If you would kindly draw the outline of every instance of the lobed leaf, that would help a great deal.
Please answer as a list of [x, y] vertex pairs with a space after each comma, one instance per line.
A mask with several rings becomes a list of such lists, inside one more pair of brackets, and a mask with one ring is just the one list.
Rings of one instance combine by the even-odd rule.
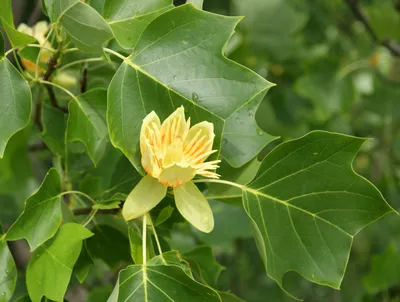
[[349, 136], [319, 131], [314, 131], [302, 138], [284, 143], [277, 147], [265, 158], [254, 180], [243, 190], [243, 202], [245, 209], [253, 224], [255, 238], [268, 275], [282, 286], [282, 279], [287, 271], [294, 270], [310, 281], [335, 288], [339, 288], [345, 271], [353, 238], [362, 228], [386, 214], [395, 211], [390, 207], [377, 189], [368, 181], [354, 172], [351, 165], [352, 160], [365, 140]]
[[62, 216], [61, 207], [61, 200], [60, 196], [61, 190], [61, 182], [60, 177], [56, 169], [50, 169], [38, 190], [25, 201], [25, 208], [23, 212], [10, 228], [6, 235], [6, 240], [17, 240], [23, 238], [27, 240], [32, 252], [46, 241], [54, 236], [61, 223]]
[[27, 268], [26, 279], [28, 292], [30, 297], [33, 302], [37, 302], [41, 301], [43, 296], [54, 301], [63, 301], [71, 276], [75, 264], [81, 251], [83, 240], [92, 236], [93, 234], [81, 225], [73, 223], [68, 223], [61, 226], [55, 237], [41, 245], [33, 254], [30, 260]]

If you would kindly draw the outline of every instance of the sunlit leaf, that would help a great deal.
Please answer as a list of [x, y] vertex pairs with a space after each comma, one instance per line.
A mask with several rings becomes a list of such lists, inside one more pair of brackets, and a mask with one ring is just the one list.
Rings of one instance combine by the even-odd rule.
[[15, 240], [23, 238], [27, 240], [32, 251], [49, 239], [54, 236], [60, 225], [62, 217], [61, 210], [61, 199], [60, 195], [61, 191], [61, 185], [60, 176], [55, 168], [50, 169], [37, 192], [35, 193], [26, 200], [24, 211], [8, 231], [6, 237], [7, 240]]
[[243, 196], [244, 206], [253, 223], [255, 238], [268, 275], [282, 285], [282, 279], [287, 271], [294, 270], [309, 281], [339, 289], [345, 270], [353, 238], [362, 228], [386, 214], [394, 211], [386, 202], [379, 191], [369, 182], [354, 172], [351, 164], [354, 157], [365, 140], [353, 137], [321, 131], [315, 131], [299, 139], [284, 143], [274, 149], [264, 160], [255, 179], [244, 189]]
[[41, 245], [33, 254], [29, 262], [26, 275], [28, 292], [30, 297], [33, 302], [40, 302], [43, 296], [55, 301], [63, 301], [66, 290], [71, 277], [72, 271], [81, 251], [83, 240], [93, 235], [90, 231], [78, 224], [73, 223], [69, 223], [62, 226], [57, 233], [55, 237]]

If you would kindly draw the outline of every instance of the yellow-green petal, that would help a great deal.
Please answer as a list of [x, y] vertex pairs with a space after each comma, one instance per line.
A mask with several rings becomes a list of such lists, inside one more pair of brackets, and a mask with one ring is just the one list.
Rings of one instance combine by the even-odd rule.
[[158, 182], [158, 180], [154, 178], [149, 175], [145, 175], [142, 179], [131, 192], [127, 198], [123, 207], [122, 214], [125, 220], [131, 220], [139, 217], [150, 211], [152, 209], [165, 197], [167, 191], [167, 187]]
[[166, 186], [175, 187], [180, 186], [193, 178], [196, 174], [196, 170], [190, 166], [186, 166], [186, 167], [178, 164], [174, 164], [162, 170], [158, 178], [160, 182]]
[[190, 181], [179, 187], [174, 188], [175, 202], [178, 209], [182, 216], [195, 227], [201, 231], [207, 233], [211, 232], [214, 227], [214, 223], [213, 214], [209, 204], [207, 200], [194, 183]]

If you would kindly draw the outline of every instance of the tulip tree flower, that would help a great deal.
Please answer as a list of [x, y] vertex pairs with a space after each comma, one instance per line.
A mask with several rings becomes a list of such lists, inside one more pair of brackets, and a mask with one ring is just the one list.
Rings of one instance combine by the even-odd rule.
[[218, 150], [212, 150], [215, 135], [213, 124], [205, 121], [198, 123], [191, 127], [190, 118], [186, 121], [183, 107], [181, 106], [162, 123], [154, 111], [147, 115], [143, 121], [140, 136], [141, 163], [147, 174], [130, 193], [124, 205], [122, 213], [125, 220], [131, 220], [144, 215], [156, 206], [166, 195], [168, 187], [172, 187], [176, 206], [184, 218], [199, 230], [207, 233], [212, 231], [214, 224], [213, 214], [208, 202], [192, 180], [197, 175], [217, 179], [221, 176], [213, 172], [217, 167], [220, 160], [206, 161], [207, 157]]

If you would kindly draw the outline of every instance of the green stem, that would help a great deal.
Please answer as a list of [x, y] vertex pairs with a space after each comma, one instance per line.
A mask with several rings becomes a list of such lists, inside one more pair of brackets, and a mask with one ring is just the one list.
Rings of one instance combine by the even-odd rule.
[[95, 210], [94, 210], [90, 213], [89, 217], [82, 225], [85, 227], [93, 220], [98, 211], [96, 208]]
[[[36, 65], [35, 76], [36, 80], [39, 76], [39, 65], [40, 57], [42, 49], [41, 47], [39, 50], [39, 51], [36, 61]], [[47, 35], [43, 44], [45, 44], [47, 42], [51, 35], [53, 31], [53, 28], [51, 28], [51, 29]]]
[[93, 204], [97, 204], [97, 203], [93, 198], [86, 194], [82, 192], [73, 190], [69, 190], [71, 191], [67, 191], [60, 193], [59, 197], [60, 196], [62, 196], [70, 194], [75, 195], [79, 195], [83, 196], [93, 203]]
[[107, 48], [103, 48], [104, 51], [108, 53], [113, 54], [115, 56], [116, 56], [122, 60], [125, 61], [127, 58], [115, 51]]
[[156, 242], [159, 252], [159, 254], [162, 260], [165, 265], [167, 264], [163, 256], [162, 248], [161, 247], [157, 233], [155, 227], [153, 223], [150, 215], [148, 214], [146, 214], [146, 215], [149, 220], [149, 222], [151, 226]]
[[52, 82], [47, 81], [38, 79], [39, 80], [36, 80], [37, 82], [47, 85], [53, 86], [63, 91], [67, 94], [72, 98], [76, 100], [77, 98], [73, 93], [61, 86]]
[[82, 63], [93, 62], [97, 62], [104, 61], [104, 58], [100, 57], [98, 58], [91, 58], [78, 60], [65, 65], [58, 69], [59, 72], [72, 66], [77, 65]]
[[246, 186], [232, 182], [224, 180], [216, 179], [196, 179], [192, 181], [195, 183], [217, 183], [221, 184], [228, 185], [240, 188], [241, 190], [245, 190], [247, 189]]
[[146, 256], [147, 250], [147, 244], [146, 240], [147, 234], [147, 215], [144, 215], [143, 218], [143, 227], [142, 240], [142, 244], [143, 266], [146, 266], [147, 262], [147, 254]]

